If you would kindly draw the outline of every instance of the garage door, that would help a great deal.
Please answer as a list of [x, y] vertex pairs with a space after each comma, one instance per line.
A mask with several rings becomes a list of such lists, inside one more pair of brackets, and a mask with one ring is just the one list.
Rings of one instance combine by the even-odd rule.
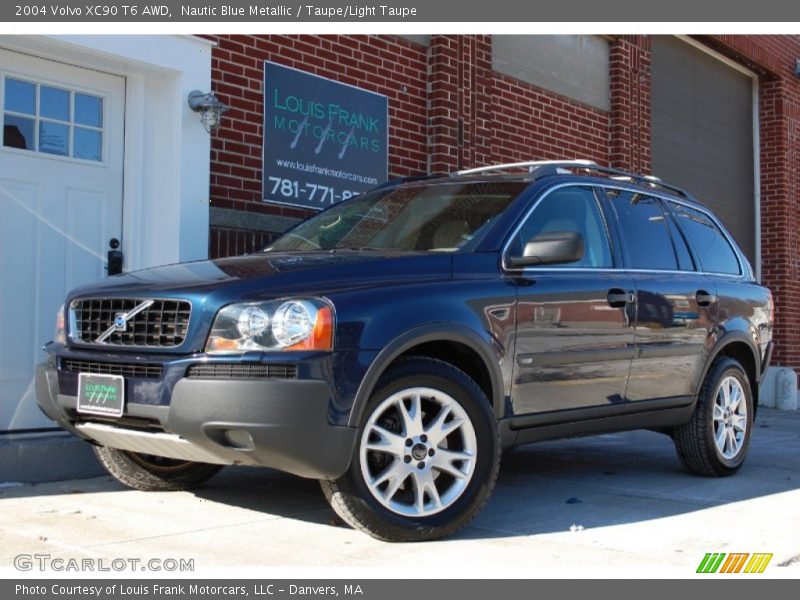
[[685, 188], [713, 210], [727, 226], [755, 268], [757, 223], [755, 209], [753, 126], [753, 78], [686, 42], [671, 36], [654, 36], [652, 47], [652, 151], [653, 173], [668, 182]]
[[4, 128], [0, 153], [0, 337], [0, 432], [36, 429], [53, 425], [36, 408], [33, 386], [34, 365], [42, 358], [41, 346], [53, 337], [55, 312], [69, 289], [105, 276], [105, 260], [110, 238], [121, 238], [122, 216], [123, 134], [125, 78], [0, 49], [0, 119]]

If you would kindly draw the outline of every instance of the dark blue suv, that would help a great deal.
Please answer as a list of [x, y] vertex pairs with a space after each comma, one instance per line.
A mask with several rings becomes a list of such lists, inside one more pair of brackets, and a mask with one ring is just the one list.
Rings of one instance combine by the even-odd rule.
[[393, 541], [428, 540], [452, 533], [474, 517], [491, 495], [503, 450], [532, 441], [637, 428], [655, 429], [672, 437], [682, 463], [693, 473], [720, 477], [737, 471], [747, 455], [761, 380], [772, 350], [772, 298], [755, 280], [746, 258], [715, 217], [683, 191], [654, 179], [603, 167], [587, 161], [543, 161], [475, 169], [448, 176], [395, 181], [332, 207], [293, 228], [263, 251], [241, 257], [173, 265], [116, 276], [71, 292], [60, 314], [56, 339], [47, 345], [48, 360], [39, 367], [36, 380], [39, 405], [50, 418], [93, 445], [102, 464], [123, 484], [142, 490], [177, 490], [199, 485], [226, 464], [266, 466], [318, 480], [333, 508], [346, 522], [378, 538]]

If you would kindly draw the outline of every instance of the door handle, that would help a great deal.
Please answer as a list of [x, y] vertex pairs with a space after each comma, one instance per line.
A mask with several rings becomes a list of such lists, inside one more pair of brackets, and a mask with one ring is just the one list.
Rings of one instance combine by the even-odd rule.
[[696, 293], [696, 299], [698, 306], [705, 307], [709, 306], [716, 301], [716, 296], [704, 290], [698, 290]]
[[124, 256], [122, 251], [118, 249], [120, 245], [119, 239], [113, 238], [109, 242], [110, 249], [107, 254], [107, 266], [106, 268], [109, 276], [121, 274], [123, 270], [123, 266]]
[[613, 288], [609, 290], [607, 297], [608, 304], [612, 307], [619, 308], [626, 306], [628, 304], [632, 304], [635, 300], [635, 295], [631, 292], [616, 288]]

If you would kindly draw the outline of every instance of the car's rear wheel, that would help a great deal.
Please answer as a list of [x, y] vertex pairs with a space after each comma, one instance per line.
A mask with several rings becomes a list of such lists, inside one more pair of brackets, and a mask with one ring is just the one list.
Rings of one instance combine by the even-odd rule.
[[673, 437], [679, 457], [686, 468], [697, 474], [709, 476], [724, 476], [733, 474], [741, 467], [748, 453], [753, 419], [753, 398], [749, 380], [740, 363], [733, 358], [723, 357], [711, 366], [701, 389], [695, 410], [690, 421], [686, 424], [675, 429]]
[[363, 416], [350, 469], [337, 481], [321, 481], [322, 489], [337, 514], [348, 524], [384, 541], [402, 542], [430, 540], [451, 534], [468, 523], [483, 507], [493, 489], [499, 467], [499, 447], [496, 421], [487, 398], [479, 387], [469, 376], [446, 362], [429, 358], [417, 357], [402, 360], [387, 373], [370, 399]]
[[117, 449], [101, 446], [94, 446], [94, 451], [98, 459], [105, 469], [117, 480], [128, 487], [143, 491], [177, 491], [191, 489], [200, 485], [216, 474], [223, 466], [177, 460]]

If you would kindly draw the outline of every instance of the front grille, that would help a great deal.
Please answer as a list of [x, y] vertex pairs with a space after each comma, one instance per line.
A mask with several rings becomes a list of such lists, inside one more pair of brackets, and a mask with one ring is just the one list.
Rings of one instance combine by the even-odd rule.
[[179, 346], [185, 339], [188, 328], [191, 310], [191, 303], [181, 300], [153, 300], [150, 306], [129, 318], [124, 328], [114, 331], [103, 340], [98, 341], [99, 337], [106, 333], [113, 325], [116, 317], [131, 312], [148, 299], [138, 299], [105, 298], [78, 300], [71, 303], [72, 324], [73, 330], [71, 334], [73, 340], [79, 343], [163, 348]]
[[62, 359], [62, 370], [67, 372], [115, 375], [120, 375], [127, 378], [150, 379], [161, 379], [164, 368], [159, 364], [117, 363], [110, 363], [80, 360], [70, 359]]
[[190, 366], [187, 372], [187, 377], [210, 379], [295, 379], [297, 375], [297, 366], [292, 364], [265, 364], [261, 363], [241, 364], [210, 363]]

